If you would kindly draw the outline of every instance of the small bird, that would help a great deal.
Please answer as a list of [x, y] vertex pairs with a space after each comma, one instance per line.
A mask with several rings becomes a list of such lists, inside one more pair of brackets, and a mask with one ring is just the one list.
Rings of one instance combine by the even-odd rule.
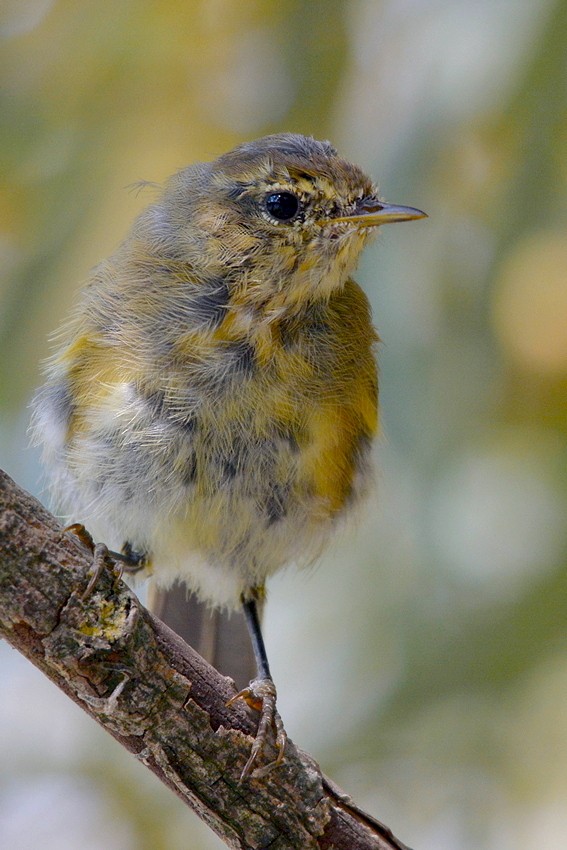
[[[307, 565], [317, 557], [339, 523], [353, 511], [369, 488], [371, 443], [377, 429], [377, 372], [374, 354], [376, 340], [368, 300], [351, 276], [364, 246], [381, 224], [423, 218], [421, 210], [384, 203], [372, 181], [356, 166], [340, 158], [330, 143], [286, 132], [243, 144], [211, 162], [192, 165], [170, 178], [159, 198], [141, 214], [116, 252], [94, 269], [58, 339], [58, 349], [46, 366], [46, 382], [34, 398], [33, 431], [40, 442], [59, 509], [82, 522], [129, 568], [150, 571], [158, 588], [184, 583], [200, 603], [225, 612], [242, 607], [256, 661], [256, 677], [230, 701], [243, 698], [260, 712], [258, 732], [241, 777], [263, 775], [284, 757], [286, 739], [260, 628], [266, 578], [287, 564]], [[257, 766], [273, 734], [278, 757], [267, 766]]]

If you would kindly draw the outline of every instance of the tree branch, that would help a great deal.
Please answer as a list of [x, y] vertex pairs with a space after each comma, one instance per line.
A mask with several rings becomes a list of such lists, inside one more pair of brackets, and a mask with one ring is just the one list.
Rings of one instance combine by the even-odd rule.
[[92, 595], [83, 599], [92, 560], [76, 538], [63, 532], [55, 518], [0, 470], [0, 633], [202, 817], [230, 847], [278, 850], [318, 848], [329, 850], [407, 850], [386, 827], [357, 808], [348, 796], [323, 776], [316, 762], [289, 742], [284, 765], [261, 780], [249, 779], [239, 785], [239, 775], [248, 756], [257, 720], [254, 711], [242, 703], [226, 708], [226, 702], [234, 693], [234, 686], [141, 605], [134, 593], [109, 570], [101, 576]]

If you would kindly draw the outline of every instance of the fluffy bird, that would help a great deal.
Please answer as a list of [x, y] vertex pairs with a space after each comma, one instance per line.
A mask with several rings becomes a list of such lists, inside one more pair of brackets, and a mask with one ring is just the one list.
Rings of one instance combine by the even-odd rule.
[[[184, 583], [199, 601], [222, 611], [243, 607], [256, 663], [256, 676], [239, 695], [260, 711], [258, 733], [242, 775], [260, 775], [274, 765], [257, 766], [274, 731], [278, 764], [283, 758], [286, 740], [260, 629], [260, 611], [267, 577], [286, 565], [312, 563], [341, 519], [351, 513], [368, 489], [371, 442], [377, 428], [377, 373], [373, 348], [376, 341], [367, 297], [351, 277], [363, 248], [381, 224], [424, 217], [420, 210], [384, 203], [372, 181], [357, 167], [341, 158], [331, 144], [294, 134], [279, 134], [243, 144], [212, 162], [192, 165], [172, 177], [157, 200], [142, 213], [117, 251], [95, 269], [58, 337], [58, 348], [46, 367], [46, 382], [35, 397], [33, 426], [44, 455], [58, 507], [111, 547], [115, 556], [133, 568], [146, 568], [159, 588]], [[219, 631], [226, 617], [215, 620]]]

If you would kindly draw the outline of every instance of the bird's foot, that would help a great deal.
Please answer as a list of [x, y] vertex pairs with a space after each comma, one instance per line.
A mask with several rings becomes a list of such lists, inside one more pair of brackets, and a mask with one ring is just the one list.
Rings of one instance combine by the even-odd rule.
[[125, 543], [122, 552], [118, 553], [108, 549], [106, 545], [102, 543], [95, 544], [91, 535], [82, 523], [74, 523], [62, 529], [74, 535], [92, 555], [93, 560], [89, 570], [89, 581], [82, 595], [84, 600], [91, 596], [98, 581], [105, 570], [110, 568], [117, 579], [121, 579], [123, 572], [134, 573], [145, 568], [148, 560], [144, 556], [134, 552], [129, 543]]
[[91, 535], [83, 525], [79, 523], [74, 523], [64, 528], [64, 532], [72, 533], [92, 555], [92, 562], [89, 568], [88, 573], [89, 579], [85, 589], [81, 595], [83, 600], [87, 599], [91, 596], [98, 581], [105, 570], [111, 568], [114, 572], [117, 578], [120, 577], [120, 570], [116, 571], [116, 566], [106, 545], [102, 543], [95, 544]]
[[64, 528], [64, 532], [72, 533], [92, 555], [92, 562], [88, 571], [89, 580], [85, 589], [81, 595], [82, 599], [87, 599], [91, 596], [98, 581], [105, 570], [111, 568], [117, 577], [120, 577], [121, 572], [116, 570], [116, 564], [111, 558], [112, 553], [110, 553], [106, 545], [102, 543], [95, 544], [91, 535], [83, 524], [79, 523], [74, 523]]
[[[251, 707], [260, 712], [260, 718], [257, 731], [250, 755], [241, 773], [240, 782], [250, 776], [254, 778], [262, 778], [281, 764], [284, 758], [287, 736], [280, 716], [276, 706], [277, 694], [275, 684], [271, 678], [256, 678], [250, 682], [248, 686], [235, 695], [227, 702], [227, 706], [232, 705], [237, 699], [242, 699]], [[262, 767], [254, 767], [255, 763], [264, 750], [269, 741], [270, 731], [274, 734], [277, 753], [276, 759]]]

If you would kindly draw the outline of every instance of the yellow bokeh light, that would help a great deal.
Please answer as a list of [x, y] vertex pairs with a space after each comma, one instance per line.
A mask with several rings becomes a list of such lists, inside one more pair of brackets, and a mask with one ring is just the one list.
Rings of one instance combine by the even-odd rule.
[[492, 319], [496, 334], [503, 348], [522, 368], [545, 373], [567, 373], [567, 238], [556, 231], [542, 231], [517, 243], [502, 265], [496, 279], [492, 309]]

